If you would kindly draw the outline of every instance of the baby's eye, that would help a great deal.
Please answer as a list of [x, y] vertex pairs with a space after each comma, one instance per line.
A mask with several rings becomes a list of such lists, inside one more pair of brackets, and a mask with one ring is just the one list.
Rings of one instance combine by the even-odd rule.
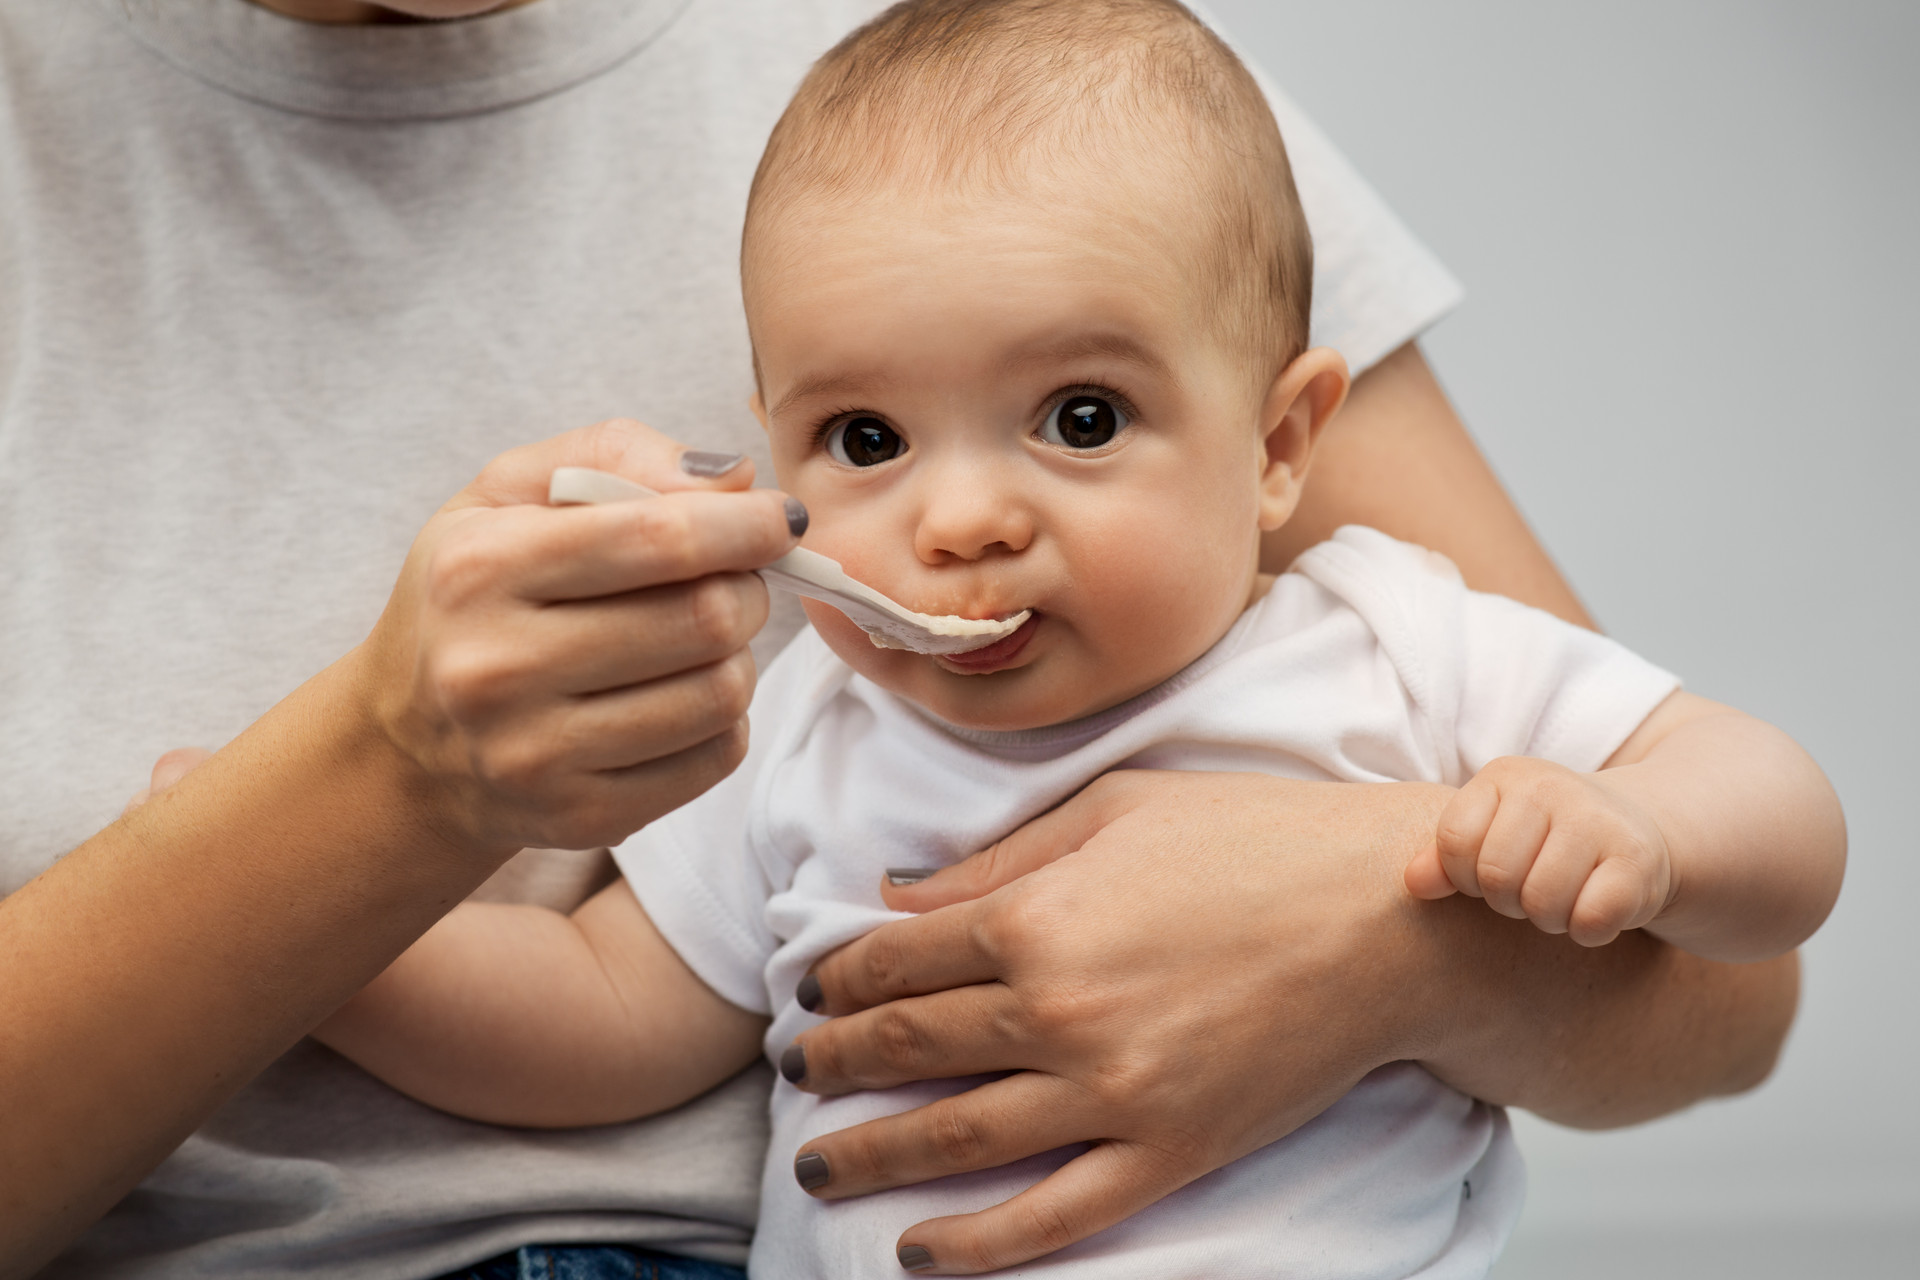
[[1068, 397], [1052, 410], [1040, 431], [1041, 438], [1048, 443], [1075, 449], [1094, 449], [1109, 443], [1129, 422], [1126, 414], [1106, 398], [1088, 393]]
[[830, 428], [826, 436], [827, 451], [834, 460], [853, 467], [870, 467], [896, 458], [906, 451], [906, 443], [893, 428], [880, 419], [868, 415], [849, 419]]

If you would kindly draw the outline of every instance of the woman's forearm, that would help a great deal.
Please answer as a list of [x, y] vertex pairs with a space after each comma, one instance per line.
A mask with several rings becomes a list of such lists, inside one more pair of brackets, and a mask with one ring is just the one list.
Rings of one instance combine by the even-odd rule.
[[1473, 589], [1504, 595], [1587, 627], [1594, 625], [1578, 598], [1534, 536], [1452, 406], [1416, 344], [1410, 342], [1356, 378], [1346, 403], [1320, 438], [1298, 511], [1285, 525], [1264, 537], [1263, 569], [1282, 572], [1300, 552], [1324, 540], [1343, 524], [1363, 524], [1450, 556]]
[[116, 1200], [232, 1093], [373, 975], [511, 851], [456, 850], [415, 817], [407, 772], [371, 727], [339, 717], [354, 677], [350, 661], [317, 676], [193, 774], [84, 844], [0, 904], [0, 1095], [8, 1099], [0, 1144], [0, 1274], [29, 1274]]
[[1798, 995], [1798, 960], [1793, 953], [1751, 965], [1705, 961], [1637, 930], [1604, 947], [1586, 948], [1489, 911], [1478, 901], [1457, 898], [1424, 905], [1429, 946], [1445, 952], [1449, 988], [1434, 1047], [1420, 1059], [1436, 1075], [1469, 1095], [1530, 1110], [1555, 1122], [1594, 1130], [1642, 1122], [1709, 1098], [1752, 1089], [1770, 1073], [1794, 1016]]

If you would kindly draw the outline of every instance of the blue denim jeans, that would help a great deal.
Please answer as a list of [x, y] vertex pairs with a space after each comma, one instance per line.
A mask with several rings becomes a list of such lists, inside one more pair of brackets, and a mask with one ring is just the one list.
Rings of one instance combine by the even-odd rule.
[[745, 1280], [745, 1270], [727, 1265], [634, 1248], [604, 1245], [552, 1246], [533, 1245], [491, 1258], [444, 1277], [440, 1280]]

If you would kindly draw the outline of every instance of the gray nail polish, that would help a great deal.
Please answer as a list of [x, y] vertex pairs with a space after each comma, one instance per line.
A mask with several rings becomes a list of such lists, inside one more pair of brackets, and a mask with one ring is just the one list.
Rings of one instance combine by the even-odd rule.
[[815, 1152], [805, 1152], [796, 1157], [794, 1163], [794, 1172], [797, 1182], [803, 1190], [809, 1191], [825, 1185], [830, 1179], [830, 1173], [827, 1161], [823, 1155]]
[[785, 515], [792, 535], [797, 538], [803, 536], [809, 525], [810, 518], [806, 508], [797, 498], [788, 497], [785, 502]]
[[900, 1266], [907, 1271], [914, 1272], [931, 1270], [935, 1264], [929, 1249], [916, 1245], [905, 1245], [898, 1248], [897, 1255]]
[[688, 450], [679, 457], [679, 468], [686, 474], [703, 478], [714, 478], [725, 474], [745, 461], [745, 454], [700, 450]]
[[806, 1011], [810, 1013], [818, 1012], [823, 1002], [823, 992], [818, 978], [810, 972], [801, 979], [796, 988], [796, 1001]]
[[937, 868], [886, 868], [885, 874], [888, 884], [896, 886], [905, 886], [921, 883], [935, 874]]
[[797, 1042], [788, 1047], [781, 1056], [779, 1067], [782, 1075], [788, 1082], [797, 1085], [805, 1080], [807, 1073], [806, 1058], [804, 1048]]

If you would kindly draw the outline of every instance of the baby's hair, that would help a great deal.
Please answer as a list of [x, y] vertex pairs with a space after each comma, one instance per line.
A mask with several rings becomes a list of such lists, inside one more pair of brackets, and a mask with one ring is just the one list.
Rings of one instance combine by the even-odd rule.
[[1262, 91], [1232, 50], [1176, 0], [910, 0], [895, 5], [842, 40], [813, 67], [773, 132], [752, 184], [743, 247], [743, 272], [752, 291], [756, 231], [801, 197], [851, 205], [879, 190], [1029, 190], [1034, 160], [1115, 159], [1104, 143], [1121, 130], [1160, 148], [1153, 161], [1190, 192], [1196, 209], [1199, 262], [1222, 337], [1243, 344], [1268, 377], [1307, 347], [1313, 251], [1282, 140]]

